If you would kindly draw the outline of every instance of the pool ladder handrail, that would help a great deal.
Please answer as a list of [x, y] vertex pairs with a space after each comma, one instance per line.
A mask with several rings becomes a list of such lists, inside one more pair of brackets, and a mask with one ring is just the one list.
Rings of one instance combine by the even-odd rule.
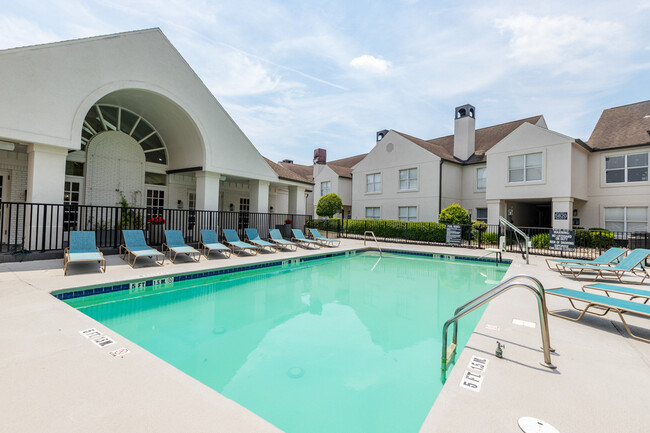
[[517, 234], [523, 237], [525, 244], [525, 252], [521, 252], [523, 256], [526, 261], [526, 264], [529, 264], [529, 248], [530, 238], [520, 229], [512, 223], [500, 216], [499, 219], [500, 224], [505, 225], [506, 229], [509, 228], [513, 230]]
[[[449, 360], [454, 357], [457, 340], [457, 334], [458, 320], [503, 293], [515, 287], [522, 287], [527, 289], [534, 293], [537, 298], [540, 321], [540, 328], [542, 340], [542, 347], [544, 355], [544, 361], [539, 364], [551, 369], [557, 368], [551, 361], [550, 353], [555, 350], [551, 348], [548, 324], [548, 312], [545, 300], [544, 288], [541, 282], [537, 279], [528, 275], [521, 274], [510, 277], [483, 293], [462, 305], [457, 308], [453, 317], [446, 321], [443, 327], [442, 336], [442, 354], [441, 359], [442, 381], [446, 379], [445, 375]], [[453, 322], [454, 328], [453, 341], [451, 345], [447, 346], [447, 340], [448, 328]], [[532, 282], [535, 286], [521, 282], [515, 282], [515, 280], [527, 279]]]
[[380, 257], [382, 257], [382, 251], [380, 246], [373, 231], [366, 230], [364, 233], [364, 246], [366, 246], [366, 236], [367, 234], [371, 234], [373, 239], [374, 239], [376, 246], [380, 253]]

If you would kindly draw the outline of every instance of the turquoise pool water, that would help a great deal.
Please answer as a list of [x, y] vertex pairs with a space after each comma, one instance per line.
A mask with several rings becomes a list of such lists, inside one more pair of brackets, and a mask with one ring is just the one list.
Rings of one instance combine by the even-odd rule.
[[[288, 433], [316, 432], [417, 432], [441, 388], [440, 373], [441, 327], [457, 306], [500, 281], [508, 265], [481, 262], [455, 261], [390, 254], [363, 253], [352, 256], [321, 259], [290, 266], [261, 269], [179, 282], [150, 291], [130, 294], [126, 291], [66, 300], [71, 305], [193, 377], [259, 415]], [[463, 347], [481, 314], [476, 311], [461, 321], [458, 347]]]

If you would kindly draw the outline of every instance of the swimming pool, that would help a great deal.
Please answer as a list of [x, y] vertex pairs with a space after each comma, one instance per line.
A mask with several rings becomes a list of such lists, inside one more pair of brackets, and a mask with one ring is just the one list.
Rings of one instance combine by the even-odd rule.
[[[285, 261], [263, 268], [190, 279], [139, 286], [129, 285], [130, 289], [100, 293], [95, 288], [84, 291], [87, 295], [64, 300], [71, 305], [193, 377], [259, 415], [288, 433], [307, 432], [417, 432], [442, 387], [440, 380], [440, 337], [442, 325], [456, 307], [499, 281], [507, 269], [507, 264], [385, 253], [380, 260], [378, 253], [367, 252], [301, 262], [297, 260]], [[464, 321], [459, 331], [459, 348], [463, 347], [480, 316], [476, 311]]]

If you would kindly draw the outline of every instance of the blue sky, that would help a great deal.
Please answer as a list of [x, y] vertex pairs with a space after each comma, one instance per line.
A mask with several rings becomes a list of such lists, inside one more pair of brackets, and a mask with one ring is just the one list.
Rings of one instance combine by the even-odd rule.
[[622, 1], [466, 1], [442, 2], [409, 0], [381, 1], [356, 0], [323, 2], [252, 0], [226, 1], [177, 0], [81, 1], [48, 0], [11, 2], [0, 0], [0, 49], [154, 27], [160, 27], [263, 155], [275, 160], [290, 158], [301, 163], [310, 163], [314, 147], [326, 147], [330, 160], [367, 152], [374, 146], [376, 130], [393, 129], [426, 139], [452, 134], [454, 107], [470, 103], [477, 108], [477, 128], [543, 113], [550, 129], [586, 140], [603, 109], [650, 99], [650, 0]]

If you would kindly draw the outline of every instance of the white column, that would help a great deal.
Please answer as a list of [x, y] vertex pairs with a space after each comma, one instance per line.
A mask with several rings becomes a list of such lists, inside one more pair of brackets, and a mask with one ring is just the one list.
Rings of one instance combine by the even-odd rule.
[[268, 213], [268, 203], [270, 181], [254, 180], [250, 179], [249, 182], [250, 206], [250, 212]]
[[27, 149], [28, 153], [28, 180], [26, 201], [34, 203], [55, 203], [59, 204], [63, 203], [64, 193], [66, 159], [69, 149], [39, 144], [30, 144]]
[[[27, 149], [28, 155], [28, 176], [26, 202], [30, 203], [62, 204], [64, 199], [65, 168], [68, 149], [39, 144], [30, 144]], [[29, 231], [25, 233], [24, 248], [32, 250], [55, 248], [62, 248], [64, 240], [63, 233], [63, 206], [54, 207], [48, 206], [30, 206], [25, 209], [24, 221], [25, 225], [29, 225]]]
[[505, 204], [504, 200], [487, 200], [488, 218], [488, 225], [499, 225], [499, 216], [504, 216], [503, 209]]
[[568, 230], [572, 229], [572, 221], [573, 203], [574, 199], [571, 197], [552, 198], [552, 229], [563, 229]]
[[305, 188], [297, 186], [289, 186], [288, 213], [293, 214], [306, 214], [306, 205]]
[[220, 175], [219, 173], [200, 171], [195, 173], [196, 181], [196, 210], [208, 210], [215, 211], [219, 210]]

